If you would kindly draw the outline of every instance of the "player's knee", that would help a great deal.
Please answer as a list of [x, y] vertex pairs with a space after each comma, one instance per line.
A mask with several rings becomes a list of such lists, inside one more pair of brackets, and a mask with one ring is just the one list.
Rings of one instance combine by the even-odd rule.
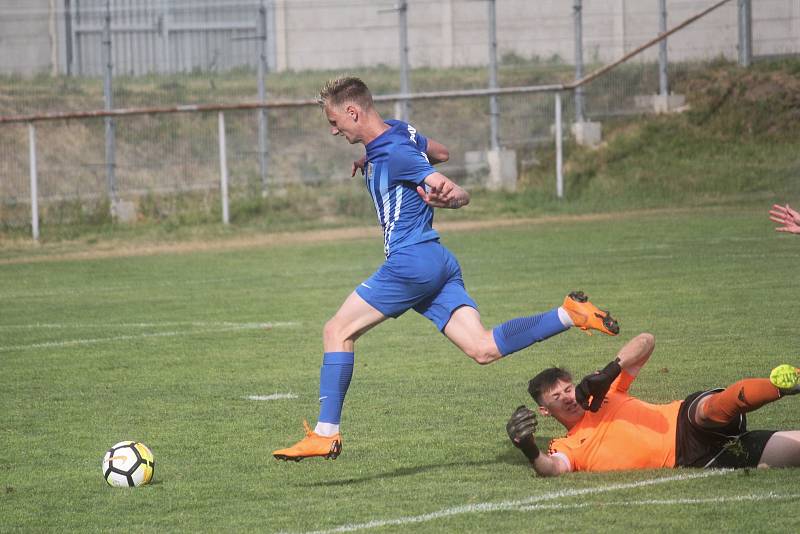
[[702, 415], [696, 411], [693, 416], [693, 420], [694, 424], [702, 428], [708, 428], [716, 426], [720, 426], [719, 424], [714, 422], [708, 418]]
[[689, 417], [698, 427], [709, 429], [724, 427], [730, 421], [719, 421], [708, 414], [708, 405], [712, 398], [718, 394], [713, 394], [703, 397], [694, 407], [690, 407]]
[[501, 357], [494, 343], [476, 342], [467, 347], [464, 348], [464, 352], [479, 365], [486, 365], [495, 361]]
[[474, 361], [480, 365], [487, 365], [494, 362], [497, 358], [489, 354], [483, 353], [473, 357]]
[[338, 344], [347, 341], [348, 335], [344, 327], [336, 317], [333, 317], [324, 324], [323, 331], [323, 338], [326, 345], [331, 344]]

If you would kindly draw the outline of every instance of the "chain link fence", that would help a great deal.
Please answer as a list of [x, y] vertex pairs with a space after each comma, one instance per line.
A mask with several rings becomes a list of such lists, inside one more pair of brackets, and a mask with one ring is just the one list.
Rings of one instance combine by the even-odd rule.
[[[376, 95], [399, 93], [401, 53], [398, 9], [407, 9], [410, 92], [487, 88], [493, 38], [496, 45], [498, 87], [532, 86], [570, 83], [576, 76], [576, 14], [580, 14], [584, 68], [589, 71], [619, 57], [659, 34], [660, 1], [633, 2], [604, 0], [532, 2], [506, 0], [413, 0], [400, 2], [355, 0], [263, 0], [216, 2], [201, 0], [53, 0], [11, 3], [18, 7], [0, 7], [0, 27], [20, 29], [12, 41], [29, 52], [23, 65], [0, 62], [0, 114], [4, 117], [70, 111], [245, 102], [311, 98], [326, 79], [343, 72], [362, 76]], [[217, 113], [184, 112], [116, 117], [36, 121], [36, 163], [40, 217], [45, 224], [107, 217], [109, 204], [119, 199], [135, 202], [139, 214], [166, 216], [191, 203], [213, 213], [219, 209], [220, 172]], [[359, 148], [345, 149], [341, 140], [330, 136], [319, 108], [312, 105], [225, 112], [230, 199], [235, 202], [279, 193], [291, 187], [334, 187], [350, 183], [350, 163], [360, 155]], [[678, 80], [711, 61], [740, 59], [742, 3], [752, 8], [751, 47], [753, 57], [799, 53], [800, 45], [800, 0], [765, 0], [754, 3], [733, 0], [668, 39], [668, 79]], [[422, 132], [449, 145], [452, 158], [443, 171], [462, 181], [473, 180], [486, 171], [485, 162], [469, 159], [491, 148], [489, 97], [421, 99], [409, 102], [409, 118]], [[647, 111], [638, 97], [660, 93], [657, 46], [583, 87], [586, 119], [594, 120]], [[553, 150], [554, 94], [533, 92], [498, 97], [498, 145], [516, 151], [519, 168], [538, 164], [537, 150]], [[0, 224], [12, 227], [30, 224], [30, 151], [26, 124], [0, 122]], [[715, 2], [666, 1], [666, 11], [670, 27]], [[562, 94], [565, 122], [573, 122], [576, 111], [572, 91]], [[378, 108], [384, 117], [394, 116], [396, 107], [383, 101]], [[487, 24], [487, 5], [496, 9], [495, 33]], [[109, 162], [109, 121], [113, 126], [113, 160]]]

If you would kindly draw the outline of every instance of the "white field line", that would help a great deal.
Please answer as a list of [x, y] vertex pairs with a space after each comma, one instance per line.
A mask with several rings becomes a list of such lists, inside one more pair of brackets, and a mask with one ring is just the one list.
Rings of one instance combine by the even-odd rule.
[[800, 494], [779, 494], [771, 491], [766, 493], [713, 498], [681, 499], [659, 499], [609, 502], [599, 503], [595, 502], [589, 503], [559, 504], [538, 504], [522, 506], [516, 510], [526, 512], [531, 511], [572, 509], [604, 506], [602, 507], [669, 505], [687, 505], [720, 504], [734, 502], [777, 500], [793, 500], [800, 499]]
[[76, 339], [36, 343], [24, 345], [6, 346], [0, 346], [0, 353], [5, 352], [51, 348], [60, 348], [73, 346], [88, 345], [109, 342], [124, 341], [148, 338], [181, 336], [199, 334], [228, 332], [246, 330], [266, 329], [295, 326], [299, 324], [295, 322], [276, 322], [272, 323], [251, 323], [233, 324], [224, 327], [195, 330], [190, 329], [174, 331], [145, 333], [105, 337], [99, 338]]
[[247, 326], [260, 327], [266, 325], [265, 327], [274, 326], [282, 326], [296, 323], [241, 323], [222, 321], [211, 322], [183, 321], [175, 321], [171, 322], [149, 322], [121, 323], [35, 323], [11, 325], [0, 325], [0, 330], [12, 330], [16, 329], [23, 330], [46, 329], [74, 329], [105, 328], [153, 328], [171, 326], [212, 327], [232, 327]]
[[658, 484], [723, 475], [733, 471], [732, 470], [710, 470], [659, 478], [644, 480], [638, 482], [614, 484], [605, 486], [576, 489], [568, 489], [544, 494], [515, 501], [506, 501], [494, 503], [479, 503], [448, 508], [434, 512], [415, 516], [405, 516], [392, 519], [374, 520], [364, 523], [343, 525], [324, 530], [306, 532], [305, 534], [323, 534], [347, 532], [392, 526], [421, 523], [462, 514], [480, 513], [509, 510], [519, 510], [526, 506], [533, 505], [542, 501], [548, 501], [562, 498], [588, 495], [630, 489]]
[[291, 393], [276, 393], [269, 395], [252, 395], [245, 397], [247, 400], [260, 401], [265, 401], [285, 399], [294, 399], [298, 398], [298, 395]]
[[[0, 292], [0, 298], [17, 299], [28, 299], [52, 297], [70, 295], [94, 295], [108, 293], [135, 291], [141, 290], [142, 284], [122, 284], [109, 286], [93, 286], [86, 288], [68, 288], [38, 289], [16, 288], [7, 292]], [[249, 277], [244, 279], [240, 278], [225, 278], [190, 280], [182, 280], [178, 282], [171, 280], [156, 281], [148, 279], [146, 283], [148, 288], [169, 287], [212, 286], [217, 286], [222, 283], [250, 281]], [[0, 265], [4, 262], [0, 261]]]

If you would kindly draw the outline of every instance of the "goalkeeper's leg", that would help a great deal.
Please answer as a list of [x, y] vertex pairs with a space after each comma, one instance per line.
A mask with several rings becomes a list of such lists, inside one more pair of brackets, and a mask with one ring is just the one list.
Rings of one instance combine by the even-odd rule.
[[781, 391], [771, 383], [769, 379], [751, 378], [738, 381], [720, 392], [708, 395], [699, 402], [693, 416], [694, 423], [705, 428], [717, 428], [726, 425], [741, 415], [755, 410], [781, 397]]
[[[758, 467], [800, 467], [800, 429], [792, 431], [782, 431], [774, 433], [767, 442], [760, 457]], [[770, 375], [770, 383], [778, 389], [780, 397], [800, 393], [800, 370], [792, 365], [784, 364], [773, 369]]]
[[796, 467], [800, 466], [800, 430], [784, 431], [774, 433], [766, 444], [760, 458], [758, 465], [760, 467]]

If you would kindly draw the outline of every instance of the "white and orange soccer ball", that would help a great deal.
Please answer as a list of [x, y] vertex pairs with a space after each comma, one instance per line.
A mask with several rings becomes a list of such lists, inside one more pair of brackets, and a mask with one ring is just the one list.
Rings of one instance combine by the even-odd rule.
[[154, 457], [152, 451], [142, 443], [131, 441], [123, 441], [114, 445], [106, 452], [102, 462], [102, 472], [107, 483], [112, 486], [131, 487], [145, 485], [151, 482], [154, 472]]

